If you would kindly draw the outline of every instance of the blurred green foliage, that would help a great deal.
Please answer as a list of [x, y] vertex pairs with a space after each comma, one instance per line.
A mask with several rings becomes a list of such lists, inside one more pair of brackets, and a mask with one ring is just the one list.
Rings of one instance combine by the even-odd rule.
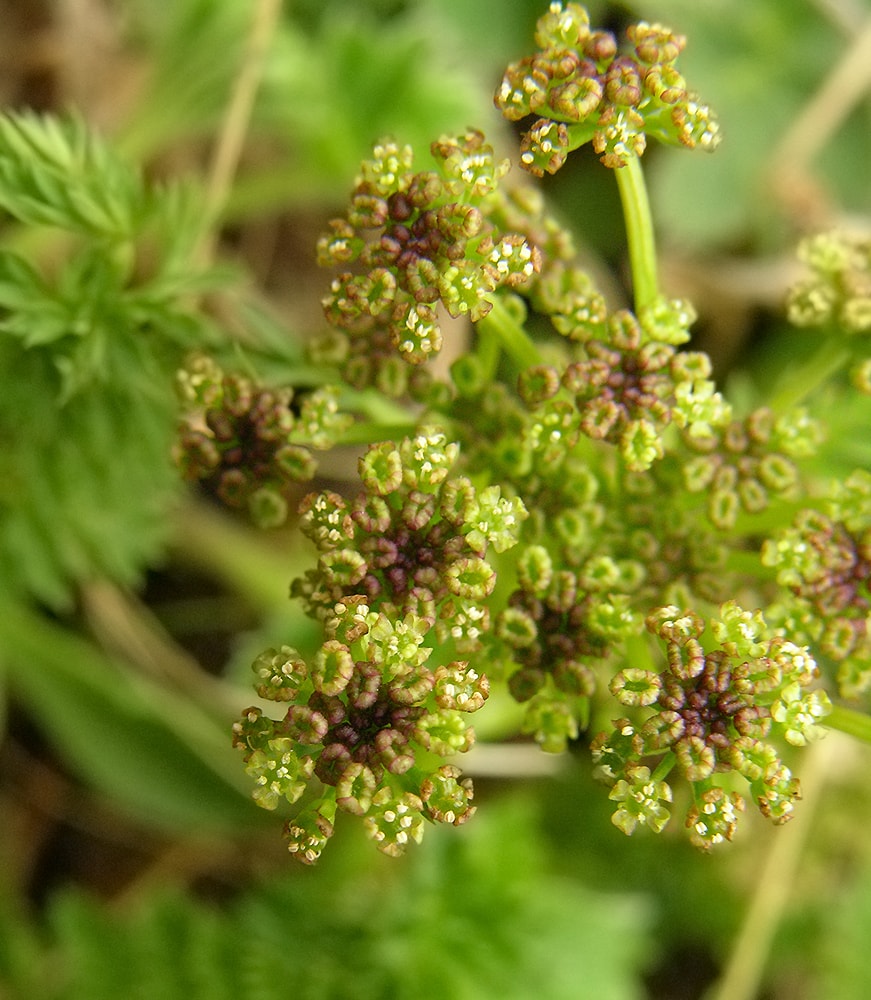
[[0, 913], [0, 981], [6, 980], [10, 1000], [114, 1000], [120, 996], [194, 1000], [293, 998], [312, 1000], [339, 998], [425, 1000], [450, 997], [465, 1000], [496, 996], [520, 1000], [533, 996], [570, 1000], [583, 991], [602, 1000], [631, 1000], [639, 996], [637, 976], [646, 954], [647, 907], [639, 897], [591, 892], [575, 880], [556, 875], [544, 857], [529, 798], [514, 796], [493, 804], [486, 818], [454, 836], [433, 836], [429, 850], [402, 864], [380, 858], [369, 872], [343, 862], [315, 875], [279, 874], [222, 905], [209, 904], [171, 888], [152, 891], [124, 913], [112, 912], [79, 890], [67, 890], [51, 900], [42, 931], [22, 926], [9, 911]]

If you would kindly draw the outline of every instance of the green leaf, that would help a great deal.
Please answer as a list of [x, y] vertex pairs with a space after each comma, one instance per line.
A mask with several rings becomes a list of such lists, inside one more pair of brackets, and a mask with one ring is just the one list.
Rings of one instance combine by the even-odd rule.
[[93, 236], [118, 240], [130, 237], [145, 206], [145, 197], [138, 173], [118, 157], [77, 119], [63, 120], [33, 113], [6, 113], [0, 117], [0, 208], [22, 223], [55, 227]]
[[0, 605], [0, 633], [3, 637], [2, 661], [13, 689], [44, 734], [81, 777], [147, 825], [176, 830], [233, 830], [260, 821], [261, 815], [248, 797], [250, 788], [231, 744], [230, 721], [208, 712], [179, 693], [167, 691], [141, 677], [132, 678], [88, 642], [62, 626], [19, 605]]

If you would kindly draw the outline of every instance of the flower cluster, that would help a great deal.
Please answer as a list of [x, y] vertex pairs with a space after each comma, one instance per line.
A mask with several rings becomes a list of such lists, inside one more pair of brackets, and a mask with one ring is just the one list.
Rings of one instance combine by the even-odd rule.
[[[663, 431], [672, 423], [683, 429], [690, 440], [707, 439], [731, 418], [731, 411], [709, 377], [711, 372], [708, 356], [700, 352], [676, 351], [673, 340], [664, 339], [663, 326], [650, 316], [645, 324], [624, 308], [599, 321], [599, 336], [583, 339], [580, 358], [568, 364], [561, 375], [555, 370], [533, 370], [525, 373], [520, 393], [533, 405], [555, 398], [560, 388], [566, 390], [577, 412], [576, 429], [591, 438], [617, 445], [628, 470], [643, 471], [664, 455]], [[686, 313], [679, 335], [684, 339], [691, 314]], [[665, 336], [677, 338], [672, 318]], [[560, 412], [566, 412], [565, 400], [555, 403]]]
[[361, 594], [397, 619], [411, 612], [427, 621], [441, 643], [453, 643], [460, 650], [475, 651], [480, 636], [489, 628], [488, 599], [495, 585], [496, 571], [486, 557], [490, 545], [498, 554], [515, 544], [526, 511], [520, 499], [503, 497], [497, 485], [478, 490], [466, 476], [449, 476], [460, 449], [439, 431], [423, 431], [397, 444], [386, 442], [370, 446], [358, 465], [364, 489], [349, 503], [335, 493], [312, 494], [303, 501], [301, 528], [320, 550], [317, 566], [294, 584], [293, 593], [305, 601], [310, 613], [322, 619], [329, 614], [336, 601], [350, 594]]
[[450, 476], [458, 449], [433, 430], [395, 444], [373, 445], [359, 462], [364, 488], [350, 504], [332, 492], [312, 495], [303, 502], [302, 524], [320, 552], [317, 567], [293, 588], [324, 625], [325, 639], [309, 664], [291, 647], [267, 651], [254, 663], [260, 697], [290, 705], [284, 718], [274, 722], [252, 707], [236, 726], [236, 744], [245, 752], [248, 772], [257, 780], [256, 800], [266, 808], [275, 808], [282, 798], [293, 804], [318, 780], [321, 790], [285, 828], [291, 852], [302, 861], [315, 861], [332, 832], [336, 809], [364, 817], [366, 829], [382, 851], [395, 855], [423, 835], [424, 819], [459, 825], [471, 814], [472, 786], [446, 758], [470, 748], [475, 736], [465, 717], [482, 706], [489, 692], [489, 680], [464, 658], [476, 650], [489, 626], [488, 601], [497, 576], [486, 556], [491, 546], [498, 554], [513, 545], [526, 512], [519, 501], [502, 497], [497, 487], [476, 490], [468, 478]]
[[299, 397], [289, 388], [275, 390], [256, 385], [244, 376], [222, 372], [215, 362], [203, 356], [192, 359], [188, 367], [179, 373], [179, 385], [184, 408], [175, 451], [176, 460], [186, 478], [200, 481], [228, 506], [247, 509], [257, 525], [264, 528], [280, 526], [286, 519], [289, 486], [313, 478], [317, 465], [312, 451], [329, 449], [352, 422], [352, 417], [339, 411], [336, 391], [324, 387]]
[[[817, 665], [807, 649], [771, 632], [760, 612], [750, 613], [729, 601], [709, 624], [718, 646], [706, 651], [701, 639], [708, 625], [699, 615], [670, 606], [657, 609], [646, 620], [647, 629], [665, 644], [667, 666], [661, 671], [626, 666], [613, 677], [609, 689], [623, 707], [641, 715], [641, 720], [619, 719], [611, 733], [599, 733], [592, 745], [600, 777], [611, 786], [610, 798], [619, 804], [612, 821], [628, 835], [641, 823], [659, 831], [667, 821], [672, 792], [665, 779], [674, 768], [691, 784], [694, 799], [686, 820], [692, 842], [703, 849], [732, 838], [744, 798], [723, 784], [723, 775], [732, 771], [744, 779], [760, 812], [777, 824], [790, 819], [799, 784], [767, 738], [777, 731], [789, 744], [800, 746], [822, 734], [818, 723], [832, 710], [826, 694], [808, 687], [818, 675]], [[647, 761], [661, 759], [652, 774]]]
[[323, 266], [344, 267], [356, 264], [356, 273], [346, 269], [334, 280], [324, 306], [328, 322], [343, 334], [330, 347], [335, 360], [351, 369], [350, 377], [358, 383], [368, 380], [387, 387], [404, 385], [394, 359], [397, 351], [403, 361], [417, 365], [436, 355], [443, 343], [437, 308], [441, 304], [452, 317], [466, 316], [477, 322], [491, 310], [496, 288], [516, 286], [528, 281], [540, 267], [540, 251], [519, 234], [500, 232], [487, 217], [500, 202], [498, 183], [508, 168], [508, 160], [499, 162], [479, 131], [471, 131], [459, 137], [444, 137], [431, 145], [434, 169], [413, 171], [413, 150], [387, 141], [375, 147], [373, 158], [365, 162], [352, 194], [348, 216], [333, 221], [318, 246], [319, 261]]
[[799, 474], [793, 459], [812, 454], [820, 437], [819, 427], [802, 410], [777, 417], [767, 408], [759, 408], [742, 420], [736, 420], [710, 434], [686, 435], [685, 440], [690, 450], [697, 454], [683, 465], [684, 481], [687, 490], [692, 493], [705, 492], [707, 496], [707, 514], [711, 523], [721, 530], [733, 528], [740, 509], [753, 515], [767, 509], [772, 496], [794, 499], [798, 492]]
[[762, 554], [763, 563], [776, 568], [778, 582], [793, 594], [793, 600], [784, 611], [789, 620], [805, 630], [809, 642], [813, 642], [823, 655], [839, 665], [838, 681], [841, 694], [854, 699], [871, 688], [871, 634], [868, 627], [871, 605], [871, 475], [860, 470], [851, 476], [836, 491], [825, 512], [809, 509], [799, 513], [791, 525], [766, 542]]
[[613, 644], [635, 631], [637, 618], [631, 607], [629, 594], [636, 590], [645, 573], [641, 565], [631, 560], [616, 560], [610, 556], [594, 554], [574, 567], [565, 558], [553, 557], [542, 544], [530, 544], [518, 558], [518, 586], [496, 623], [495, 634], [508, 648], [508, 689], [517, 701], [528, 704], [523, 726], [547, 752], [564, 751], [567, 740], [577, 737], [580, 723], [588, 717], [590, 697], [596, 692], [597, 680], [594, 664], [607, 658]]
[[871, 332], [871, 238], [865, 235], [834, 231], [818, 234], [804, 239], [799, 246], [799, 258], [813, 273], [790, 289], [787, 304], [788, 318], [793, 325], [801, 327], [835, 324], [850, 334]]
[[686, 40], [660, 24], [638, 23], [627, 28], [628, 45], [622, 53], [612, 33], [591, 29], [588, 13], [580, 4], [555, 2], [538, 22], [535, 37], [539, 52], [509, 66], [494, 99], [497, 107], [513, 122], [534, 115], [539, 116], [522, 138], [521, 164], [533, 174], [554, 173], [561, 167], [570, 151], [589, 141], [604, 164], [610, 168], [623, 166], [629, 157], [643, 154], [648, 136], [668, 144], [713, 149], [719, 140], [718, 126], [709, 108], [693, 98], [675, 64]]
[[[461, 824], [473, 812], [471, 787], [451, 758], [475, 739], [469, 717], [486, 702], [491, 682], [502, 682], [524, 708], [523, 732], [558, 753], [600, 715], [594, 697], [603, 687], [617, 703], [612, 729], [592, 741], [598, 774], [610, 788], [614, 824], [630, 835], [640, 824], [659, 832], [671, 817], [675, 774], [691, 789], [684, 809], [690, 840], [702, 849], [732, 839], [746, 798], [776, 824], [790, 819], [800, 786], [778, 751], [778, 740], [799, 747], [819, 735], [831, 707], [826, 694], [811, 688], [819, 673], [815, 653], [838, 662], [843, 693], [871, 688], [871, 476], [856, 478], [768, 543], [750, 581], [745, 571], [758, 547], [762, 518], [747, 536], [741, 513], [776, 512], [775, 500], [796, 505], [805, 488], [797, 461], [812, 454], [820, 436], [804, 412], [781, 415], [762, 408], [736, 419], [716, 388], [708, 355], [686, 349], [695, 317], [691, 305], [658, 294], [652, 250], [637, 235], [650, 227], [637, 162], [649, 140], [711, 149], [719, 139], [710, 111], [690, 96], [675, 64], [685, 40], [658, 24], [632, 25], [621, 48], [612, 33], [592, 30], [579, 3], [553, 3], [536, 31], [539, 53], [509, 67], [495, 103], [511, 121], [540, 116], [523, 138], [520, 159], [530, 173], [556, 172], [569, 151], [587, 142], [617, 174], [630, 231], [636, 310], [612, 309], [575, 260], [570, 238], [548, 217], [539, 193], [499, 184], [508, 169], [476, 130], [431, 145], [431, 163], [416, 165], [412, 150], [389, 142], [378, 145], [357, 179], [347, 214], [318, 243], [319, 262], [339, 271], [323, 304], [330, 329], [311, 348], [355, 387], [420, 404], [420, 430], [403, 440], [371, 444], [360, 459], [357, 494], [325, 491], [307, 495], [300, 506], [300, 529], [318, 551], [315, 565], [290, 590], [324, 630], [313, 656], [288, 646], [268, 650], [253, 663], [260, 698], [283, 705], [283, 717], [270, 719], [259, 706], [246, 711], [234, 731], [263, 808], [298, 806], [285, 831], [290, 851], [307, 864], [316, 861], [331, 835], [338, 811], [358, 816], [382, 852], [397, 854], [421, 838], [427, 821]], [[310, 450], [341, 424], [333, 396], [325, 391], [302, 399], [256, 391], [242, 381], [191, 374], [188, 469], [231, 495], [234, 488], [252, 504], [265, 486], [280, 490], [271, 467], [311, 470]], [[866, 287], [871, 253], [863, 242], [816, 240], [804, 256], [818, 276], [791, 300], [803, 316], [836, 319], [858, 332], [871, 299]], [[481, 322], [468, 349], [439, 374], [429, 365], [443, 343], [440, 315]], [[788, 595], [766, 606], [766, 618], [723, 600], [737, 592], [771, 600], [774, 574]], [[244, 453], [256, 474], [253, 496], [238, 471]], [[528, 328], [553, 325], [537, 343]]]

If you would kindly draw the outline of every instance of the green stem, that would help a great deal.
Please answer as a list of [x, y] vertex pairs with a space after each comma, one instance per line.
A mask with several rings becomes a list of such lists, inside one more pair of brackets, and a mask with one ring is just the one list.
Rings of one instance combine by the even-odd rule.
[[481, 365], [483, 375], [489, 383], [494, 381], [496, 377], [500, 353], [500, 340], [493, 328], [480, 323], [477, 340], [477, 355]]
[[668, 751], [657, 766], [651, 777], [651, 781], [660, 781], [665, 779], [671, 771], [675, 765], [677, 760], [675, 753], [672, 751]]
[[497, 296], [490, 312], [479, 321], [478, 325], [483, 331], [492, 332], [497, 338], [505, 352], [519, 367], [524, 368], [542, 364], [542, 358], [536, 346], [502, 300]]
[[623, 210], [632, 278], [636, 314], [655, 303], [659, 295], [655, 238], [649, 200], [639, 157], [628, 156], [625, 166], [614, 169]]
[[837, 730], [871, 744], [871, 716], [863, 712], [835, 705], [830, 715], [825, 718], [824, 723], [827, 727]]
[[846, 347], [834, 345], [831, 339], [826, 338], [810, 358], [795, 370], [790, 371], [769, 400], [768, 405], [773, 412], [778, 413], [786, 412], [798, 405], [844, 367], [852, 357], [851, 353]]
[[398, 424], [389, 424], [377, 422], [359, 422], [354, 424], [342, 434], [336, 444], [343, 445], [371, 444], [387, 440], [399, 440], [404, 437], [414, 434], [418, 425], [414, 420]]

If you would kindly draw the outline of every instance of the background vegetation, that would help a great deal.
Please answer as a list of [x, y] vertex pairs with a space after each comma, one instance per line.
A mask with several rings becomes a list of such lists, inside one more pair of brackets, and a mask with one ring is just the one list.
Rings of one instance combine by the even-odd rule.
[[[610, 824], [607, 798], [591, 783], [586, 747], [552, 761], [524, 743], [496, 744], [472, 759], [479, 814], [462, 829], [431, 832], [422, 848], [397, 861], [376, 855], [351, 823], [316, 870], [302, 870], [287, 858], [273, 818], [257, 809], [228, 733], [232, 719], [250, 701], [250, 658], [267, 645], [314, 643], [310, 624], [287, 598], [287, 584], [312, 558], [292, 529], [259, 534], [182, 485], [169, 460], [175, 421], [174, 371], [187, 349], [201, 345], [300, 386], [315, 380], [300, 346], [322, 324], [319, 301], [329, 279], [314, 268], [314, 244], [327, 219], [340, 212], [360, 160], [382, 134], [425, 148], [440, 132], [478, 126], [508, 152], [512, 141], [490, 98], [506, 63], [524, 54], [543, 4], [476, 0], [293, 0], [277, 12], [237, 166], [225, 169], [255, 4], [228, 0], [7, 1], [0, 5], [0, 101], [7, 109], [74, 113], [72, 127], [47, 144], [29, 116], [1, 125], [0, 412], [0, 672], [4, 707], [0, 789], [0, 996], [33, 1000], [114, 997], [403, 997], [688, 998], [705, 996], [850, 1000], [871, 995], [865, 944], [871, 934], [868, 749], [832, 735], [796, 764], [806, 795], [793, 824], [774, 830], [748, 817], [733, 846], [701, 857], [676, 833], [626, 839]], [[663, 20], [690, 38], [681, 69], [720, 114], [725, 141], [710, 159], [661, 150], [647, 157], [667, 290], [692, 299], [700, 312], [696, 345], [710, 353], [733, 394], [758, 395], [788, 355], [811, 351], [813, 337], [786, 329], [781, 309], [799, 237], [843, 220], [869, 227], [871, 138], [871, 7], [859, 0], [652, 0], [628, 6], [589, 4], [594, 21], [616, 29], [628, 19]], [[617, 301], [622, 294], [624, 239], [613, 178], [583, 152], [543, 188]], [[870, 462], [866, 413], [839, 409], [829, 415], [830, 473]], [[355, 451], [347, 448], [321, 468], [325, 483], [340, 484], [354, 469]], [[40, 262], [32, 272], [13, 266], [20, 257]]]

